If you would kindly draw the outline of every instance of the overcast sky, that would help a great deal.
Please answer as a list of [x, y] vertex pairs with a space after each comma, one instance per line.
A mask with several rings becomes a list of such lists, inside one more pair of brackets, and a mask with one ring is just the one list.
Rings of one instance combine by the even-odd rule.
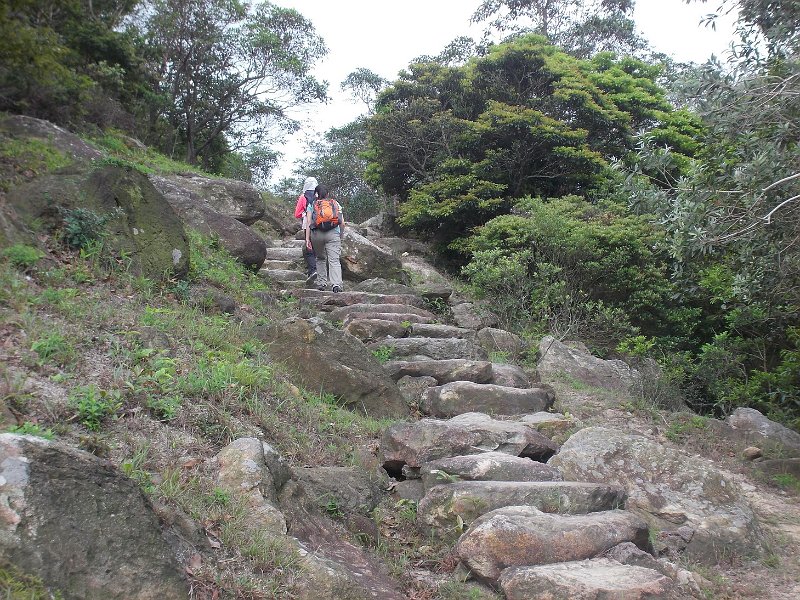
[[[464, 35], [479, 39], [484, 26], [470, 25], [469, 19], [481, 0], [273, 0], [276, 4], [297, 10], [311, 21], [329, 48], [328, 55], [315, 71], [317, 78], [329, 81], [330, 102], [305, 111], [298, 115], [304, 123], [303, 135], [320, 136], [331, 127], [348, 123], [364, 111], [364, 105], [352, 102], [339, 88], [341, 81], [356, 68], [365, 67], [391, 81], [418, 55], [437, 55], [453, 38]], [[669, 54], [679, 61], [703, 62], [713, 54], [722, 55], [731, 40], [731, 19], [720, 20], [715, 31], [700, 24], [702, 17], [717, 7], [717, 2], [685, 4], [684, 0], [636, 0], [634, 19], [640, 32], [656, 50]], [[292, 175], [293, 163], [303, 156], [303, 145], [296, 135], [281, 148], [284, 156], [272, 179]]]

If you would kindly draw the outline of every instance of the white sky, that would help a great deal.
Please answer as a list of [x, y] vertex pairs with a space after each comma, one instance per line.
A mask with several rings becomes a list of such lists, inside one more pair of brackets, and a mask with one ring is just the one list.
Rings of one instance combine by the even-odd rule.
[[[300, 136], [322, 136], [329, 128], [350, 122], [365, 110], [364, 105], [353, 101], [339, 89], [341, 81], [356, 68], [364, 67], [391, 81], [414, 58], [421, 55], [436, 55], [454, 38], [464, 35], [479, 39], [484, 25], [470, 25], [469, 19], [481, 0], [272, 0], [278, 5], [297, 10], [314, 24], [317, 33], [323, 37], [329, 50], [327, 57], [316, 67], [315, 76], [329, 82], [330, 103], [309, 109], [298, 115], [305, 124]], [[650, 42], [652, 47], [681, 61], [703, 62], [713, 54], [722, 55], [731, 42], [732, 18], [720, 19], [716, 32], [700, 24], [701, 18], [716, 8], [719, 0], [687, 5], [683, 0], [636, 0], [634, 19], [641, 34]], [[299, 135], [287, 140], [281, 150], [284, 156], [273, 176], [273, 181], [285, 176], [292, 176], [293, 164], [304, 155], [304, 146]]]

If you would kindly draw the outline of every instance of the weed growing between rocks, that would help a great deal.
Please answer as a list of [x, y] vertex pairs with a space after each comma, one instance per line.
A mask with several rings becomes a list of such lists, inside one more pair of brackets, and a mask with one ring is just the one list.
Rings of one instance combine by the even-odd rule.
[[52, 594], [43, 584], [39, 579], [26, 574], [22, 572], [14, 566], [9, 564], [0, 564], [0, 594], [4, 600], [61, 600], [62, 596], [60, 593]]

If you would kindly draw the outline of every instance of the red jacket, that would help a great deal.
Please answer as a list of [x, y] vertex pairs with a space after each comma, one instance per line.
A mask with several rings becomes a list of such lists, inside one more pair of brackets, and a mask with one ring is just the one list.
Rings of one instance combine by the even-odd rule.
[[302, 218], [303, 214], [306, 210], [307, 200], [304, 194], [301, 194], [298, 198], [294, 214], [295, 218]]

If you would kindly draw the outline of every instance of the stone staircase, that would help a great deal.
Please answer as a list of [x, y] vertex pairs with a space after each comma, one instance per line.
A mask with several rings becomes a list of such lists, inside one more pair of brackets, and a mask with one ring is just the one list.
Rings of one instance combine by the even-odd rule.
[[289, 239], [284, 246], [269, 249], [261, 274], [363, 342], [374, 353], [392, 357], [382, 367], [397, 384], [410, 406], [425, 416], [416, 422], [399, 422], [385, 430], [380, 443], [380, 463], [392, 479], [395, 497], [417, 501], [417, 527], [431, 536], [453, 545], [456, 555], [472, 577], [514, 600], [537, 598], [625, 599], [690, 598], [698, 593], [670, 562], [656, 560], [650, 553], [648, 526], [642, 518], [625, 510], [627, 496], [621, 488], [605, 484], [565, 481], [558, 469], [546, 464], [559, 448], [550, 438], [572, 426], [570, 418], [548, 412], [556, 397], [549, 385], [532, 382], [529, 374], [517, 365], [492, 362], [493, 348], [486, 340], [514, 335], [497, 329], [482, 335], [487, 328], [445, 324], [427, 306], [423, 296], [414, 294], [386, 294], [350, 290], [335, 294], [305, 288], [301, 246]]

